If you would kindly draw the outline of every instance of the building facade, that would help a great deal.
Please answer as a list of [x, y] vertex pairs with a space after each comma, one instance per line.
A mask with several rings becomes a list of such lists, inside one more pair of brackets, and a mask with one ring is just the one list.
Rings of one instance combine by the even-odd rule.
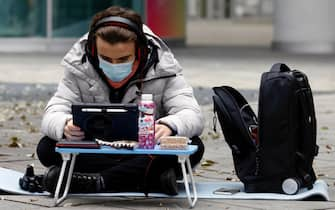
[[156, 32], [164, 38], [178, 42], [183, 42], [185, 35], [185, 0], [123, 0], [77, 0], [73, 1], [65, 0], [1, 0], [2, 5], [0, 8], [0, 43], [2, 47], [0, 51], [5, 52], [32, 52], [37, 51], [42, 52], [65, 51], [77, 39], [88, 31], [91, 18], [97, 12], [114, 5], [131, 8], [140, 14], [145, 22]]
[[0, 52], [54, 52], [64, 51], [70, 47], [76, 39], [88, 31], [90, 20], [95, 13], [112, 5], [116, 5], [131, 8], [141, 14], [144, 21], [154, 32], [169, 42], [184, 45], [186, 38], [186, 26], [188, 18], [211, 19], [220, 19], [235, 20], [249, 20], [258, 21], [267, 20], [273, 27], [272, 48], [276, 50], [290, 51], [294, 52], [329, 53], [335, 52], [335, 27], [333, 22], [335, 5], [335, 0], [297, 0], [293, 1], [289, 0], [175, 0], [59, 0], [0, 0], [1, 4], [0, 11]]

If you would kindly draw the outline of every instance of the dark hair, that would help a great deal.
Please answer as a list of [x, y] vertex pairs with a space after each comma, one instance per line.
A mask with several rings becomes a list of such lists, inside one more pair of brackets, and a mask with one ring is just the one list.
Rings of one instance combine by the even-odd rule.
[[117, 16], [125, 18], [129, 20], [135, 24], [138, 28], [143, 34], [142, 27], [143, 22], [140, 15], [133, 10], [116, 6], [112, 6], [102, 11], [97, 13], [93, 18], [90, 27], [90, 31], [94, 31], [93, 37], [99, 37], [110, 44], [114, 44], [118, 42], [123, 42], [134, 41], [138, 44], [139, 39], [134, 32], [123, 27], [117, 26], [112, 26], [100, 27], [95, 31], [96, 24], [101, 20], [106, 17], [113, 16]]

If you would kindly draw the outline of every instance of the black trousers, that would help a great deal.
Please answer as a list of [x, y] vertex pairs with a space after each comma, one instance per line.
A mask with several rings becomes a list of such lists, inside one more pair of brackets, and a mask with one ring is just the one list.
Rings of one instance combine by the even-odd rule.
[[[176, 172], [177, 176], [181, 176], [181, 170], [176, 156], [168, 155], [120, 155], [98, 154], [79, 154], [76, 159], [76, 162], [74, 170], [76, 172], [89, 173], [100, 173], [104, 179], [105, 186], [107, 190], [122, 192], [120, 191], [144, 191], [149, 189], [147, 188], [155, 188], [159, 183], [160, 174], [170, 168], [174, 168]], [[45, 136], [40, 141], [37, 147], [37, 154], [40, 161], [44, 166], [48, 167], [53, 165], [62, 166], [62, 159], [60, 154], [55, 151], [56, 141]], [[193, 145], [198, 145], [198, 151], [192, 155], [190, 157], [191, 166], [193, 167], [200, 162], [204, 152], [204, 146], [199, 136], [191, 138]]]

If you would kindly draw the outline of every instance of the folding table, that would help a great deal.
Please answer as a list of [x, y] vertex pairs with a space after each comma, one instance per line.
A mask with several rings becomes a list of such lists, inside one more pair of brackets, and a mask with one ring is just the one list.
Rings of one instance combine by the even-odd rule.
[[[55, 206], [59, 205], [62, 202], [67, 198], [71, 182], [71, 178], [73, 173], [76, 157], [79, 154], [117, 154], [136, 155], [140, 154], [161, 155], [174, 155], [178, 156], [178, 162], [180, 163], [182, 171], [184, 185], [187, 196], [187, 199], [191, 208], [194, 207], [197, 200], [197, 193], [195, 183], [189, 158], [189, 156], [197, 151], [198, 147], [195, 145], [188, 145], [187, 150], [163, 150], [159, 148], [159, 144], [153, 149], [142, 149], [136, 148], [131, 150], [127, 149], [116, 149], [109, 146], [101, 146], [100, 148], [96, 149], [70, 148], [56, 147], [56, 152], [58, 152], [62, 155], [63, 161], [62, 165], [59, 179], [57, 185], [54, 197], [55, 202]], [[60, 193], [64, 177], [68, 177], [65, 183], [65, 188], [63, 194]], [[191, 185], [193, 193], [193, 200], [192, 198], [189, 185]], [[70, 162], [69, 170], [65, 170], [68, 162]], [[188, 179], [186, 169], [187, 168], [188, 173], [190, 181]], [[99, 194], [97, 192], [97, 197]]]

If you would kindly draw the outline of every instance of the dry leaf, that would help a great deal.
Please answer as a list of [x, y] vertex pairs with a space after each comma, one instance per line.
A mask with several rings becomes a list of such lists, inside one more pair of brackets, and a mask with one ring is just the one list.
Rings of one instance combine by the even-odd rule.
[[37, 128], [33, 126], [29, 126], [28, 129], [29, 132], [32, 133], [37, 133], [38, 131], [38, 129]]
[[24, 146], [20, 143], [20, 139], [18, 137], [14, 136], [13, 135], [10, 139], [10, 144], [7, 146], [12, 147], [16, 147], [21, 148]]
[[204, 167], [211, 166], [214, 164], [218, 163], [217, 162], [210, 160], [206, 160], [202, 162], [201, 165], [202, 166]]
[[328, 130], [330, 129], [326, 126], [323, 126], [319, 129], [324, 130]]
[[14, 120], [14, 116], [10, 116], [6, 119], [9, 121], [10, 121]]
[[74, 205], [71, 203], [66, 203], [62, 206], [65, 207], [70, 207]]
[[212, 131], [208, 132], [208, 134], [212, 139], [216, 139], [220, 138], [220, 133], [216, 132], [210, 132]]
[[31, 153], [33, 154], [29, 154], [25, 155], [28, 157], [33, 158], [35, 157], [35, 153]]
[[27, 119], [26, 115], [21, 115], [20, 119], [23, 121], [26, 121]]
[[326, 149], [331, 150], [332, 150], [332, 146], [328, 144], [326, 145]]
[[200, 137], [202, 141], [207, 141], [208, 140], [208, 136], [202, 135]]

